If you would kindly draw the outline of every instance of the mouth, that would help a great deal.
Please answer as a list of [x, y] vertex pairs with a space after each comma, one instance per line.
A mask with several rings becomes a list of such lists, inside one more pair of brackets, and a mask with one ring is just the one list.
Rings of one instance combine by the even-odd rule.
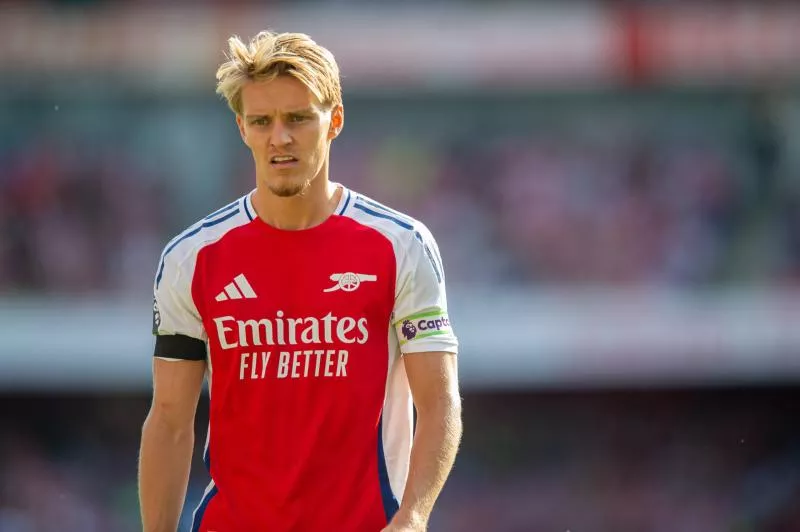
[[289, 155], [278, 155], [270, 158], [270, 165], [274, 168], [286, 168], [294, 166], [299, 162], [298, 159], [293, 156]]

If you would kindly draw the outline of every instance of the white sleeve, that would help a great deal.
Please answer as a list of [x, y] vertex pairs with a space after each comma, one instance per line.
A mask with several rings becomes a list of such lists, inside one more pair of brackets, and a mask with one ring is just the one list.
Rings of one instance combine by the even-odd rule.
[[434, 351], [457, 353], [458, 342], [448, 317], [444, 273], [438, 247], [432, 235], [424, 225], [418, 223], [412, 238], [408, 242], [398, 260], [397, 285], [393, 321], [402, 353], [412, 353]]
[[169, 335], [181, 335], [205, 342], [207, 338], [200, 314], [193, 300], [192, 293], [192, 279], [194, 271], [194, 262], [191, 257], [181, 260], [176, 250], [164, 254], [155, 279], [154, 287], [153, 332], [156, 336]]

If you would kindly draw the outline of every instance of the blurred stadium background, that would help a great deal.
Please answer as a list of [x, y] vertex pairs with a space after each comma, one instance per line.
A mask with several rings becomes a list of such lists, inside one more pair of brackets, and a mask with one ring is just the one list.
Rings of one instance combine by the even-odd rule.
[[[252, 187], [251, 163], [224, 104], [214, 94], [214, 73], [228, 34], [250, 35], [263, 28], [307, 32], [337, 55], [344, 75], [346, 126], [333, 148], [332, 178], [423, 219], [438, 237], [448, 272], [451, 313], [460, 338], [466, 429], [462, 452], [431, 523], [434, 531], [709, 532], [800, 532], [800, 4], [761, 2], [604, 1], [547, 3], [431, 0], [406, 3], [341, 0], [270, 1], [259, 5], [208, 0], [169, 8], [158, 2], [67, 0], [0, 3], [0, 532], [135, 531], [139, 528], [135, 478], [139, 433], [150, 399], [151, 284], [160, 251], [169, 236]], [[189, 489], [190, 512], [208, 479], [198, 458]], [[202, 447], [207, 409], [200, 406], [197, 445]]]

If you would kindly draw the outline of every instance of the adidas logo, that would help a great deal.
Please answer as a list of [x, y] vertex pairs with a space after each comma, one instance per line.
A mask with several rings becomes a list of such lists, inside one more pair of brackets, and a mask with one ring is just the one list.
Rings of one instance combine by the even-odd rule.
[[258, 298], [256, 294], [244, 275], [245, 274], [239, 274], [232, 282], [225, 286], [224, 290], [218, 294], [214, 299], [218, 302], [225, 301], [229, 299], [243, 299], [241, 298], [253, 299]]

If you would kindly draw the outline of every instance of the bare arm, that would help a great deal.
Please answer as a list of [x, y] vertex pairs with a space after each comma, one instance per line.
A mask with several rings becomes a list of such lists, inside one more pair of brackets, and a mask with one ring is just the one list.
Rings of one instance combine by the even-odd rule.
[[153, 368], [154, 396], [150, 411], [144, 423], [142, 434], [139, 469], [139, 494], [144, 532], [176, 532], [186, 493], [194, 442], [194, 418], [206, 368], [206, 361], [168, 361], [155, 358]]
[[461, 405], [458, 385], [456, 356], [449, 353], [429, 352], [404, 355], [405, 366], [411, 391], [417, 412], [417, 425], [411, 454], [409, 475], [401, 506], [386, 531], [424, 531], [435, 502], [449, 474], [455, 459], [462, 432]]

